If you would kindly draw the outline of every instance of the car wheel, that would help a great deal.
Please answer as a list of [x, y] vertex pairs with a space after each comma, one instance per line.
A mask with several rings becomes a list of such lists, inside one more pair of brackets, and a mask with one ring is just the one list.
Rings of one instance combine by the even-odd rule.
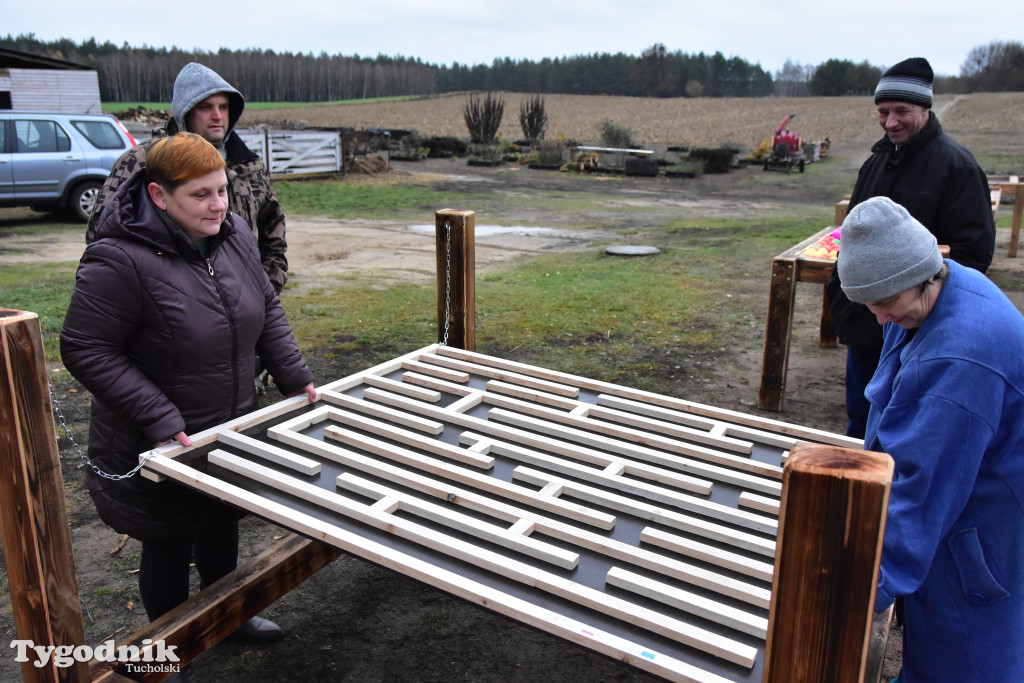
[[95, 206], [98, 195], [101, 187], [101, 183], [94, 181], [85, 181], [75, 186], [71, 193], [68, 203], [68, 208], [82, 221], [87, 223]]

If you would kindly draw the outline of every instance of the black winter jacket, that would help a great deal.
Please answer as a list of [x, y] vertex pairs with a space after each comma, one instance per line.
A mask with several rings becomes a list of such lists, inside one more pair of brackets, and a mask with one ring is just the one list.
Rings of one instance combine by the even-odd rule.
[[[994, 255], [995, 233], [988, 182], [985, 174], [971, 154], [944, 133], [936, 116], [932, 112], [927, 125], [898, 150], [885, 136], [872, 147], [872, 154], [862, 166], [849, 203], [848, 211], [870, 197], [885, 196], [902, 205], [936, 237], [939, 244], [950, 246], [950, 259], [985, 273]], [[882, 328], [866, 306], [850, 302], [842, 291], [837, 267], [827, 284], [830, 309], [840, 341], [844, 343], [882, 348]]]
[[[138, 455], [182, 430], [189, 435], [253, 411], [258, 406], [254, 386], [255, 357], [257, 353], [283, 393], [294, 393], [313, 381], [294, 340], [278, 298], [261, 265], [253, 233], [239, 216], [229, 213], [218, 235], [208, 239], [206, 259], [177, 225], [151, 203], [142, 171], [123, 184], [101, 215], [95, 240], [83, 253], [61, 336], [61, 353], [67, 369], [93, 394], [88, 457], [109, 473], [127, 473], [138, 461]], [[103, 520], [117, 531], [146, 541], [190, 534], [206, 523], [242, 514], [223, 504], [171, 482], [155, 483], [138, 475], [114, 482], [88, 471], [89, 490]]]

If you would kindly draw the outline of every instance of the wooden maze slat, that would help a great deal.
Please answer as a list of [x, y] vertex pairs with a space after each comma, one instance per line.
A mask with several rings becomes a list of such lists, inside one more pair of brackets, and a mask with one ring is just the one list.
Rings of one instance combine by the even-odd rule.
[[825, 431], [720, 408], [681, 399], [630, 388], [557, 371], [550, 370], [460, 349], [440, 346], [429, 349], [436, 355], [469, 361], [527, 375], [533, 375], [551, 381], [652, 405], [728, 422], [734, 424], [772, 432], [800, 439], [852, 448], [862, 448], [864, 443], [860, 440]]
[[[618, 438], [608, 438], [585, 429], [579, 429], [538, 419], [496, 407], [490, 411], [489, 419], [548, 434], [555, 437], [624, 455], [680, 470], [692, 472], [708, 478], [763, 492], [781, 495], [781, 484], [777, 481], [750, 475], [742, 471], [749, 467], [764, 471], [769, 470], [770, 466], [726, 454], [714, 453], [708, 450], [673, 440], [648, 437], [634, 437], [664, 449], [716, 463], [726, 462], [732, 467], [722, 467], [664, 453], [632, 441], [623, 441]], [[616, 436], [622, 438], [631, 436], [619, 431]], [[382, 394], [374, 393], [372, 397], [376, 399]], [[578, 424], [591, 426], [579, 420]]]
[[513, 474], [515, 479], [542, 486], [557, 485], [560, 490], [569, 495], [672, 527], [766, 556], [774, 557], [775, 542], [756, 535], [735, 530], [730, 527], [718, 524], [622, 496], [531, 468], [517, 467]]
[[[620, 559], [624, 559], [736, 599], [767, 609], [770, 599], [768, 591], [703, 569], [644, 551], [624, 543], [539, 516], [530, 519], [542, 526], [546, 533]], [[359, 466], [358, 455], [311, 437], [289, 432], [280, 426], [271, 429], [275, 438], [300, 447], [305, 447], [311, 452], [342, 463]], [[499, 508], [493, 503], [488, 511], [492, 512]], [[515, 514], [522, 517], [528, 513], [516, 511]], [[409, 479], [402, 483], [411, 483]]]
[[626, 619], [647, 629], [723, 659], [748, 667], [752, 666], [757, 653], [756, 649], [743, 643], [577, 583], [507, 556], [467, 542], [457, 537], [442, 533], [366, 505], [358, 503], [314, 485], [244, 459], [221, 452], [210, 458], [218, 465], [274, 488], [311, 502], [364, 523], [414, 541], [470, 564], [482, 567], [502, 576], [525, 583], [609, 615]]
[[[609, 472], [580, 465], [572, 461], [528, 449], [512, 443], [481, 436], [471, 432], [464, 432], [460, 437], [465, 443], [487, 443], [491, 451], [504, 456], [621, 491], [631, 493], [652, 500], [748, 528], [765, 532], [774, 532], [778, 524], [773, 520], [687, 494]], [[609, 464], [624, 464], [610, 460]], [[642, 471], [638, 469], [630, 469], [634, 473]], [[670, 472], [665, 472], [666, 480]]]
[[608, 572], [606, 578], [608, 584], [623, 588], [654, 599], [681, 610], [716, 621], [742, 632], [762, 638], [767, 638], [768, 620], [682, 590], [669, 584], [642, 576], [619, 567], [612, 567]]
[[[615, 522], [613, 517], [572, 503], [541, 495], [527, 489], [463, 468], [336, 427], [327, 427], [324, 435], [333, 438], [342, 438], [374, 454], [413, 468], [441, 476], [465, 486], [473, 487], [570, 517], [577, 521], [610, 530]], [[333, 461], [382, 476], [387, 476], [386, 464], [362, 456], [357, 453], [333, 447], [315, 438], [297, 433], [286, 424], [268, 429], [268, 436]], [[439, 493], [446, 498], [454, 492], [457, 496], [458, 489], [449, 485]], [[319, 416], [337, 415], [337, 410], [323, 410]]]
[[[571, 520], [607, 530], [614, 527], [614, 517], [586, 507], [488, 477], [484, 477], [471, 472], [460, 473], [453, 468], [445, 468], [443, 463], [436, 463], [432, 470], [447, 480], [436, 480], [394, 465], [358, 453], [331, 449], [329, 453], [320, 451], [334, 461], [417, 490], [457, 505], [462, 505], [513, 521], [533, 518], [530, 512], [453, 485], [450, 481], [458, 481], [469, 486], [477, 485], [481, 489], [497, 495], [558, 514]], [[378, 453], [372, 444], [358, 439], [358, 435], [329, 426], [325, 430], [325, 436], [348, 443], [366, 444], [371, 452]]]
[[722, 549], [675, 534], [668, 533], [652, 527], [645, 527], [641, 533], [641, 540], [675, 552], [765, 581], [772, 581], [773, 564], [750, 559], [743, 555]]

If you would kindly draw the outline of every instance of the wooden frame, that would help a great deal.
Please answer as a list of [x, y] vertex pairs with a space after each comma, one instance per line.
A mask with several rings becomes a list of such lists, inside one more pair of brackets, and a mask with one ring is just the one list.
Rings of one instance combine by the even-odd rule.
[[[847, 437], [517, 363], [447, 346], [433, 345], [321, 387], [316, 404], [295, 397], [193, 436], [193, 447], [164, 446], [145, 463], [144, 476], [169, 477], [285, 525], [315, 541], [290, 538], [121, 643], [166, 640], [187, 662], [344, 550], [670, 680], [721, 683], [726, 680], [800, 681], [837, 671], [834, 653], [824, 650], [812, 663], [776, 654], [769, 672], [762, 643], [768, 638], [776, 653], [800, 649], [830, 617], [801, 609], [809, 587], [784, 581], [778, 567], [791, 566], [830, 580], [812, 590], [850, 596], [841, 614], [869, 617], [884, 509], [888, 481], [875, 471], [865, 487], [849, 487], [848, 456], [836, 468], [823, 461], [797, 479], [791, 472], [809, 454], [834, 453], [859, 444]], [[63, 494], [56, 451], [52, 428], [38, 326], [33, 314], [0, 311], [6, 373], [0, 415], [19, 423], [14, 438], [1, 441], [5, 466], [30, 476], [4, 478], [0, 495], [25, 504], [0, 508], [0, 520], [20, 637], [36, 637], [36, 643], [81, 643], [81, 622], [69, 539], [49, 529], [67, 529], [64, 506], [40, 504]], [[843, 510], [816, 520], [838, 522], [838, 527], [814, 529], [814, 537], [846, 537], [858, 530], [844, 562], [856, 563], [856, 590], [835, 570], [833, 553], [815, 553], [805, 537], [782, 565], [776, 539], [787, 539], [785, 520], [802, 518], [807, 508]], [[26, 680], [123, 680], [117, 666], [95, 662], [89, 671], [26, 667]], [[872, 634], [857, 628], [830, 632], [843, 642], [835, 653], [868, 652]], [[862, 681], [868, 668], [863, 659], [830, 680]], [[32, 575], [11, 570], [11, 563], [27, 568], [40, 557], [58, 570]], [[596, 584], [579, 573], [595, 556], [601, 569]], [[808, 491], [788, 488], [793, 479], [813, 482]], [[192, 466], [198, 457], [210, 463], [205, 473]], [[32, 611], [36, 594], [50, 611]], [[244, 598], [251, 589], [264, 596], [256, 602]], [[795, 622], [798, 628], [780, 632], [781, 622]], [[314, 478], [329, 482], [326, 488], [309, 485]]]
[[[176, 480], [351, 553], [673, 681], [761, 680], [774, 572], [766, 558], [774, 558], [785, 461], [809, 439], [832, 451], [858, 445], [857, 440], [434, 344], [319, 388], [315, 405], [301, 397], [194, 436], [192, 448], [176, 446], [150, 459], [144, 471]], [[875, 499], [865, 553], [876, 563], [879, 534], [870, 535], [885, 512]], [[868, 581], [851, 608], [870, 624], [872, 584]], [[866, 653], [870, 635], [864, 632], [853, 647]], [[208, 463], [204, 473], [187, 464], [198, 457]], [[776, 671], [769, 680], [796, 680]], [[598, 578], [584, 576], [602, 565]]]

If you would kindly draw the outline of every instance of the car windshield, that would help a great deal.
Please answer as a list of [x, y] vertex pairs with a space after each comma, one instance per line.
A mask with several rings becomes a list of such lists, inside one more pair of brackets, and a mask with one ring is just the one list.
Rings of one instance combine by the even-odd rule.
[[95, 121], [73, 120], [72, 125], [85, 136], [92, 145], [99, 149], [122, 149], [127, 146], [115, 128], [111, 123], [104, 121]]

